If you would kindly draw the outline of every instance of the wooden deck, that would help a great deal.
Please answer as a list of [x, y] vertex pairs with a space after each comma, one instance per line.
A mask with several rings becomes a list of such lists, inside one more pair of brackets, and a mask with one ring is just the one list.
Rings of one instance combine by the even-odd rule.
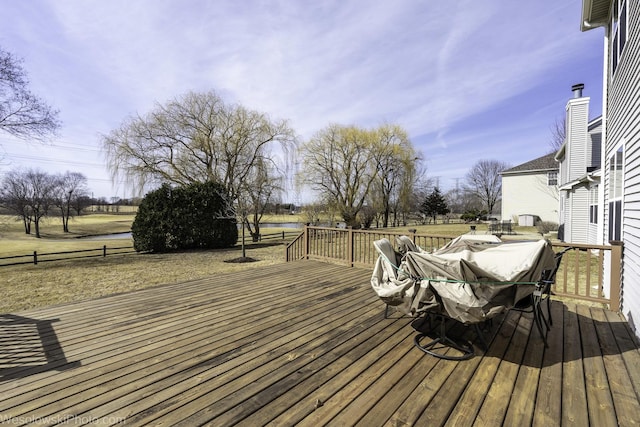
[[529, 425], [596, 426], [637, 425], [640, 420], [640, 352], [626, 324], [616, 312], [553, 302], [554, 326], [548, 336], [551, 347], [545, 349], [530, 316], [511, 311], [483, 333], [491, 345], [486, 353], [462, 362], [441, 360], [418, 351], [413, 344], [414, 331], [409, 318], [384, 318], [384, 307], [369, 286], [369, 269], [352, 268], [311, 261], [299, 261], [88, 301], [9, 315], [0, 315], [0, 423], [22, 424], [73, 423], [144, 425], [314, 425], [514, 426]]

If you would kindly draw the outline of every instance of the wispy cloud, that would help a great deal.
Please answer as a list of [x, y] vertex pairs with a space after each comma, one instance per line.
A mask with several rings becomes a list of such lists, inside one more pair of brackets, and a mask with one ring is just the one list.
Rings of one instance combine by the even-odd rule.
[[589, 79], [594, 97], [599, 91], [601, 34], [583, 34], [578, 31], [580, 0], [527, 2], [462, 0], [454, 2], [416, 1], [372, 2], [364, 0], [304, 2], [292, 0], [269, 1], [151, 0], [128, 1], [35, 0], [5, 4], [12, 20], [0, 29], [0, 45], [25, 57], [35, 90], [62, 110], [66, 140], [97, 145], [98, 135], [118, 126], [127, 115], [149, 111], [155, 104], [189, 91], [217, 90], [226, 99], [289, 121], [304, 138], [333, 122], [373, 127], [385, 121], [404, 125], [429, 162], [430, 173], [446, 175], [443, 158], [455, 159], [459, 171], [474, 164], [477, 140], [484, 140], [484, 153], [505, 152], [505, 144], [528, 144], [548, 131], [547, 125], [538, 132], [530, 132], [533, 120], [540, 125], [560, 115], [567, 94], [558, 90], [580, 79]]

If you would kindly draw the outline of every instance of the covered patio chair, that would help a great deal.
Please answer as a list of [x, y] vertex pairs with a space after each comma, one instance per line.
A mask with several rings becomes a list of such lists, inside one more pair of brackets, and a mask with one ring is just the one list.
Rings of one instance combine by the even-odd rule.
[[[386, 238], [373, 243], [379, 255], [371, 280], [372, 287], [385, 303], [396, 307], [405, 314], [416, 317], [437, 317], [441, 319], [451, 319], [466, 325], [478, 325], [514, 307], [516, 303], [534, 292], [544, 270], [548, 270], [554, 267], [553, 251], [549, 242], [545, 240], [511, 243], [501, 242], [496, 236], [487, 236], [480, 240], [467, 235], [456, 239], [434, 253], [408, 250], [404, 253], [395, 250]], [[438, 357], [444, 357], [432, 350], [437, 343], [453, 344], [453, 340], [447, 336], [442, 320], [439, 337], [424, 346], [421, 342], [425, 334], [421, 332], [416, 338], [416, 344], [421, 350]], [[462, 358], [472, 357], [474, 351], [467, 346], [451, 345], [463, 352]]]
[[[564, 254], [568, 251], [573, 249], [571, 246], [554, 255], [554, 266], [550, 269], [544, 270], [534, 292], [516, 303], [512, 310], [533, 313], [534, 319], [539, 332], [543, 339], [545, 347], [548, 347], [546, 336], [550, 328], [553, 323], [550, 306], [551, 298], [551, 288], [555, 281], [556, 274], [560, 266]], [[542, 307], [542, 302], [546, 300], [547, 316], [545, 316]], [[547, 327], [543, 330], [542, 324]]]

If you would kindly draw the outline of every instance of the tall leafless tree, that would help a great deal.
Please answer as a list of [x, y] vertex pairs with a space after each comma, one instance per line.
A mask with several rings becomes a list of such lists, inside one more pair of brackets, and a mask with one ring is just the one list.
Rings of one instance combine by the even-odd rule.
[[398, 209], [403, 201], [403, 191], [414, 188], [411, 181], [416, 178], [416, 163], [419, 159], [405, 131], [397, 125], [384, 125], [375, 130], [373, 151], [373, 155], [376, 165], [376, 179], [374, 183], [374, 188], [379, 197], [374, 198], [379, 201], [383, 227], [388, 227], [390, 215], [392, 211], [396, 214]]
[[31, 224], [35, 225], [34, 226], [36, 238], [41, 238], [40, 227], [42, 219], [47, 215], [52, 204], [53, 193], [56, 186], [56, 181], [53, 176], [42, 171], [34, 169], [29, 169], [24, 171], [18, 170], [10, 171], [5, 175], [0, 193], [0, 198], [4, 206], [22, 219], [25, 226], [25, 234], [31, 234]]
[[242, 213], [241, 218], [243, 225], [249, 232], [254, 242], [258, 241], [260, 236], [260, 225], [262, 218], [265, 213], [267, 208], [274, 198], [278, 196], [282, 190], [282, 177], [277, 171], [274, 164], [269, 161], [259, 160], [256, 164], [246, 182], [240, 189], [238, 200], [238, 204]]
[[557, 118], [554, 123], [550, 128], [551, 136], [550, 142], [551, 152], [557, 152], [561, 148], [564, 143], [566, 136], [566, 122], [564, 118], [560, 119]]
[[303, 181], [313, 189], [319, 192], [321, 199], [338, 212], [347, 225], [356, 227], [361, 224], [358, 215], [367, 210], [367, 222], [372, 221], [372, 212], [382, 213], [384, 223], [388, 224], [389, 214], [400, 195], [401, 187], [415, 177], [415, 163], [418, 158], [405, 132], [400, 127], [392, 125], [384, 125], [376, 129], [363, 129], [353, 126], [345, 126], [333, 124], [317, 133], [301, 147], [300, 153], [303, 160]]
[[89, 194], [87, 186], [87, 179], [82, 173], [74, 172], [66, 172], [66, 173], [55, 176], [55, 186], [52, 193], [52, 202], [60, 211], [62, 222], [64, 232], [69, 232], [69, 221], [72, 215], [72, 208], [77, 205], [80, 200], [86, 199]]
[[486, 208], [488, 215], [492, 213], [495, 206], [501, 197], [502, 183], [500, 172], [511, 167], [506, 163], [494, 160], [481, 160], [476, 163], [466, 175], [465, 190], [474, 195], [480, 200]]
[[3, 179], [0, 189], [0, 204], [6, 209], [22, 220], [26, 235], [31, 233], [32, 217], [29, 205], [30, 189], [29, 183], [24, 173], [18, 170], [11, 170], [6, 173]]
[[42, 100], [29, 91], [28, 86], [29, 82], [26, 72], [22, 66], [22, 61], [0, 47], [0, 129], [16, 137], [27, 139], [43, 140], [54, 134], [60, 126], [58, 111], [53, 109]]
[[138, 116], [127, 119], [121, 126], [101, 138], [113, 179], [123, 178], [142, 193], [150, 185], [165, 183], [183, 185], [195, 182], [215, 181], [224, 185], [233, 201], [238, 199], [241, 187], [247, 183], [257, 163], [268, 153], [267, 148], [275, 144], [281, 148], [286, 155], [295, 143], [294, 132], [285, 121], [273, 121], [265, 114], [236, 105], [228, 105], [213, 91], [204, 93], [190, 92], [163, 105], [157, 105], [154, 110], [144, 116]]
[[375, 161], [372, 150], [373, 144], [372, 136], [370, 132], [351, 126], [331, 125], [317, 133], [300, 148], [303, 161], [303, 174], [304, 182], [312, 188], [320, 193], [320, 197], [328, 203], [330, 208], [335, 209], [340, 215], [347, 225], [357, 227], [359, 223], [357, 217], [366, 202], [368, 193], [376, 178], [375, 169]]

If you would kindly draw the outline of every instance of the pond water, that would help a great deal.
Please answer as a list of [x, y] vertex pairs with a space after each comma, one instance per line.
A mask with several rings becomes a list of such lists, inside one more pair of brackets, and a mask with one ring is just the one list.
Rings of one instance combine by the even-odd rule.
[[[125, 232], [123, 233], [117, 233], [102, 235], [98, 235], [83, 237], [83, 239], [88, 240], [95, 240], [118, 239], [123, 239], [132, 238], [132, 232]], [[261, 228], [302, 228], [304, 224], [295, 222], [291, 222], [287, 223], [261, 223]]]
[[80, 237], [84, 240], [102, 240], [117, 239], [121, 239], [132, 238], [132, 233], [130, 232], [124, 232], [122, 233], [117, 233], [102, 235], [94, 235], [92, 236]]

